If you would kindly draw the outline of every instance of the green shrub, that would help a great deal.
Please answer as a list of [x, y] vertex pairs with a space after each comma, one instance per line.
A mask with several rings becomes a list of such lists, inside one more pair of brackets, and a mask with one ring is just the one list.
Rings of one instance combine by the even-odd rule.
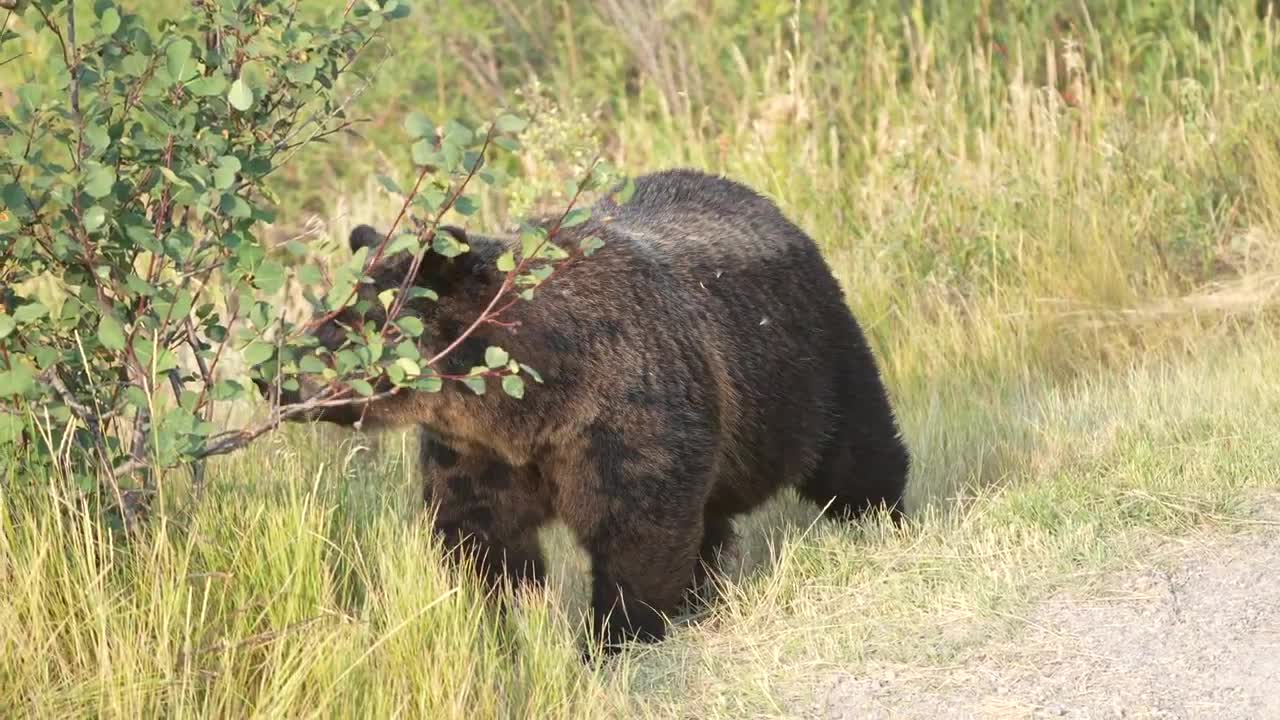
[[[379, 300], [387, 306], [386, 323], [350, 333], [345, 346], [333, 352], [320, 347], [308, 324], [288, 318], [279, 299], [287, 283], [302, 285], [315, 313], [331, 317], [349, 307], [364, 313], [355, 290], [381, 260], [403, 251], [449, 255], [469, 249], [434, 230], [448, 210], [469, 216], [479, 207], [472, 184], [502, 185], [506, 173], [485, 163], [499, 149], [513, 150], [525, 121], [507, 114], [477, 129], [453, 120], [439, 127], [415, 111], [402, 122], [414, 167], [410, 191], [386, 175], [378, 181], [401, 200], [401, 212], [378, 248], [356, 254], [338, 267], [327, 292], [318, 291], [324, 278], [298, 241], [271, 246], [261, 237], [277, 203], [266, 180], [305, 147], [347, 130], [354, 122], [336, 88], [384, 24], [409, 15], [402, 0], [352, 2], [324, 13], [299, 13], [296, 3], [199, 0], [185, 19], [163, 21], [155, 31], [111, 0], [99, 0], [88, 13], [67, 0], [41, 0], [22, 9], [24, 23], [56, 38], [63, 72], [34, 74], [20, 87], [12, 114], [0, 121], [5, 150], [0, 162], [4, 214], [0, 226], [0, 444], [20, 443], [49, 467], [94, 492], [101, 477], [146, 479], [147, 473], [233, 451], [314, 406], [367, 402], [378, 382], [436, 392], [446, 379], [434, 370], [443, 357], [420, 356], [421, 322], [396, 316], [406, 299], [435, 293], [408, 282]], [[295, 392], [306, 375], [322, 390], [302, 404], [276, 409], [259, 423], [221, 430], [214, 420], [214, 407], [247, 398], [255, 382]], [[522, 253], [498, 263], [510, 275], [502, 291], [528, 299], [564, 253], [548, 234], [529, 227]], [[523, 395], [519, 362], [509, 358], [501, 367], [478, 368], [462, 381], [479, 393], [493, 376], [509, 394]], [[570, 202], [607, 181], [609, 168], [594, 162]], [[228, 372], [227, 356], [240, 355], [242, 368]]]

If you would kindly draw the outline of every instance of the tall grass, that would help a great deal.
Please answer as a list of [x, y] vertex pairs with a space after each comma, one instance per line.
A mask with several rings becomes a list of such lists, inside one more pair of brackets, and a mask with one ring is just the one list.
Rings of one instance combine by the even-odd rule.
[[585, 564], [560, 527], [546, 534], [554, 561], [551, 588], [519, 597], [510, 615], [501, 616], [465, 576], [447, 572], [417, 505], [412, 446], [390, 447], [372, 459], [365, 439], [319, 428], [296, 429], [214, 468], [205, 498], [168, 498], [176, 510], [127, 546], [111, 536], [63, 487], [6, 471], [0, 514], [0, 704], [19, 714], [46, 717], [311, 717], [727, 717], [792, 715], [827, 671], [869, 661], [946, 665], [974, 651], [1042, 590], [1069, 573], [1077, 578], [1137, 556], [1150, 536], [1242, 517], [1252, 492], [1280, 489], [1280, 437], [1273, 430], [1280, 415], [1280, 337], [1261, 332], [1240, 343], [1210, 342], [1206, 358], [1172, 364], [1152, 359], [1119, 373], [1091, 375], [1065, 387], [1043, 379], [1007, 381], [998, 397], [978, 391], [961, 407], [924, 399], [906, 405], [905, 423], [919, 462], [913, 482], [943, 488], [958, 477], [994, 474], [1003, 482], [969, 494], [960, 506], [919, 509], [905, 533], [875, 524], [858, 529], [814, 519], [811, 507], [785, 497], [741, 526], [742, 543], [711, 611], [682, 621], [667, 643], [635, 649], [610, 666], [586, 669], [578, 660]]
[[[567, 173], [595, 143], [631, 172], [687, 164], [727, 173], [767, 193], [821, 244], [876, 348], [916, 458], [909, 495], [916, 515], [906, 532], [829, 525], [785, 497], [743, 525], [743, 548], [714, 608], [658, 647], [636, 649], [606, 668], [583, 668], [576, 656], [586, 563], [559, 528], [547, 535], [556, 561], [552, 587], [501, 616], [466, 578], [445, 570], [418, 503], [411, 439], [295, 427], [214, 466], [199, 498], [179, 474], [163, 479], [157, 524], [127, 544], [106, 529], [55, 479], [25, 474], [21, 456], [0, 458], [0, 707], [35, 716], [617, 717], [632, 713], [668, 717], [798, 716], [813, 682], [830, 666], [879, 660], [953, 662], [1054, 581], [1135, 557], [1147, 536], [1238, 517], [1252, 492], [1280, 488], [1277, 304], [1280, 296], [1280, 84], [1276, 29], [1252, 16], [1252, 3], [983, 3], [816, 2], [632, 3], [540, 0], [483, 4], [444, 0], [368, 56], [356, 107], [372, 118], [365, 135], [311, 155], [280, 183], [286, 206], [277, 234], [312, 238], [317, 255], [334, 251], [355, 222], [386, 222], [390, 204], [367, 176], [405, 165], [395, 133], [401, 112], [421, 108], [434, 118], [520, 102], [537, 108], [516, 205], [550, 202]], [[44, 46], [28, 34], [30, 55], [0, 68], [0, 80], [38, 67]], [[505, 225], [507, 200], [493, 197], [480, 225]]]

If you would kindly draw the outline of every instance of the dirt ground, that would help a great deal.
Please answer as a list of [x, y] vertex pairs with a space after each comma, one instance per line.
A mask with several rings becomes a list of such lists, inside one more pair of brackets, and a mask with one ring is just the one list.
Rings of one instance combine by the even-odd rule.
[[831, 720], [907, 718], [1123, 718], [1280, 720], [1280, 502], [1269, 501], [1243, 530], [1229, 534], [1200, 535], [1161, 545], [1143, 568], [1107, 577], [1086, 591], [1068, 588], [1030, 611], [1011, 639], [993, 642], [957, 667], [927, 669], [883, 666], [835, 677], [819, 694], [809, 716]]

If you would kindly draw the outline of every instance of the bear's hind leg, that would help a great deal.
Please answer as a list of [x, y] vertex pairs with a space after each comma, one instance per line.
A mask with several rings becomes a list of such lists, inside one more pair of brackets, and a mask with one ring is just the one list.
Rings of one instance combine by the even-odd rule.
[[727, 552], [735, 539], [731, 517], [720, 512], [709, 509], [704, 513], [703, 536], [694, 571], [694, 579], [688, 604], [691, 610], [711, 598], [712, 587], [712, 576], [720, 570], [723, 553]]
[[896, 524], [902, 521], [904, 510], [903, 499], [910, 463], [908, 451], [896, 431], [893, 419], [886, 409], [872, 422], [853, 423], [847, 417], [827, 443], [820, 462], [798, 488], [801, 496], [823, 507], [828, 506], [828, 515], [855, 521], [868, 512], [879, 508], [887, 510]]

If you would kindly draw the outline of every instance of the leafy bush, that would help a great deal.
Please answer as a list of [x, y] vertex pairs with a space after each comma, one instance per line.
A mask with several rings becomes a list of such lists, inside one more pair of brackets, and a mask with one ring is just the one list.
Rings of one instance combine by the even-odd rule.
[[[403, 197], [401, 211], [377, 249], [358, 253], [338, 269], [328, 292], [312, 293], [323, 281], [319, 269], [300, 261], [307, 249], [296, 242], [269, 248], [259, 230], [273, 219], [273, 197], [265, 180], [303, 148], [353, 126], [336, 87], [383, 25], [409, 14], [404, 0], [355, 0], [318, 18], [306, 17], [285, 0], [250, 3], [195, 0], [192, 14], [154, 29], [110, 0], [98, 0], [88, 14], [68, 0], [41, 0], [22, 8], [23, 21], [56, 37], [65, 71], [57, 85], [31, 81], [20, 87], [12, 115], [0, 121], [5, 148], [0, 167], [4, 211], [0, 227], [0, 444], [21, 443], [47, 465], [94, 492], [100, 478], [123, 479], [237, 450], [292, 416], [326, 405], [368, 402], [377, 382], [435, 392], [453, 378], [482, 393], [487, 378], [500, 377], [503, 390], [521, 397], [525, 369], [497, 347], [488, 355], [495, 361], [459, 379], [442, 376], [434, 369], [448, 351], [427, 358], [420, 355], [421, 324], [396, 314], [407, 299], [435, 293], [412, 285], [412, 269], [399, 290], [379, 298], [388, 308], [386, 324], [349, 335], [346, 346], [330, 354], [308, 332], [317, 322], [293, 322], [274, 300], [289, 280], [303, 284], [320, 319], [358, 303], [355, 289], [382, 259], [404, 250], [415, 254], [415, 269], [427, 251], [454, 256], [468, 247], [435, 230], [445, 213], [473, 214], [479, 203], [467, 189], [474, 181], [501, 186], [506, 176], [484, 162], [497, 149], [513, 150], [524, 121], [508, 114], [478, 129], [453, 120], [439, 128], [418, 112], [403, 121], [415, 170], [407, 193], [392, 177], [379, 177], [384, 188]], [[500, 294], [527, 299], [569, 253], [554, 244], [552, 231], [525, 227], [522, 252], [499, 261], [508, 276]], [[214, 406], [245, 399], [254, 382], [296, 391], [304, 375], [324, 389], [303, 404], [276, 409], [261, 423], [221, 431], [214, 421]], [[611, 171], [595, 162], [572, 198], [601, 187]], [[241, 353], [247, 370], [239, 377], [220, 370], [228, 353]], [[560, 222], [584, 219], [571, 203]]]

